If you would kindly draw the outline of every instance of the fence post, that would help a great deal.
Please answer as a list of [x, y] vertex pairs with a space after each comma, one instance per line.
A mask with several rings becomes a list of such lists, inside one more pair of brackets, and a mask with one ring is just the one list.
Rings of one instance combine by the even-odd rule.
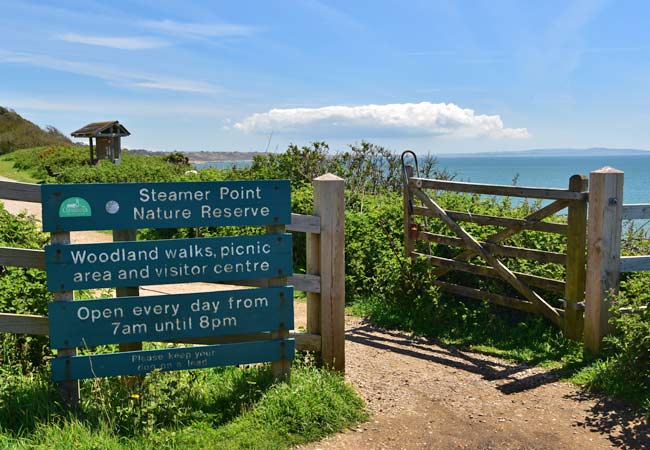
[[590, 175], [588, 235], [588, 250], [585, 311], [584, 344], [585, 348], [594, 353], [598, 352], [603, 338], [608, 332], [609, 307], [610, 303], [609, 299], [612, 294], [618, 292], [622, 220], [623, 192], [624, 172], [610, 167], [604, 167], [596, 171], [592, 171]]
[[320, 307], [321, 355], [324, 366], [343, 372], [345, 368], [345, 261], [344, 248], [345, 242], [344, 225], [345, 199], [344, 194], [345, 184], [343, 179], [328, 173], [313, 180], [314, 192], [314, 214], [320, 217], [321, 227], [319, 255], [320, 274], [321, 278]]
[[[113, 230], [112, 234], [114, 242], [129, 241], [137, 241], [137, 230], [132, 229], [130, 230]], [[139, 286], [134, 286], [130, 287], [116, 287], [116, 297], [135, 296], [139, 296]], [[132, 343], [119, 344], [119, 348], [121, 352], [142, 350], [142, 342], [134, 342]]]
[[[272, 363], [272, 370], [274, 378], [279, 381], [290, 381], [291, 371], [291, 360], [284, 358], [280, 360]], [[276, 339], [285, 339], [289, 337], [289, 330], [281, 323], [279, 329], [271, 333], [271, 338]], [[283, 276], [266, 279], [266, 285], [270, 287], [287, 285], [287, 277]], [[266, 227], [266, 233], [276, 233], [281, 234], [286, 231], [286, 225], [270, 225]]]
[[[74, 380], [64, 381], [58, 383], [58, 388], [60, 396], [64, 404], [72, 408], [77, 408], [80, 400], [80, 396], [79, 381]], [[70, 244], [70, 232], [52, 232], [50, 240], [51, 244]], [[73, 291], [59, 291], [53, 293], [54, 301], [74, 301]], [[77, 355], [77, 348], [63, 348], [57, 350], [57, 358]]]
[[414, 240], [411, 235], [411, 228], [413, 224], [412, 215], [412, 202], [408, 184], [408, 180], [413, 176], [414, 170], [413, 166], [408, 165], [404, 167], [406, 175], [406, 180], [404, 180], [403, 192], [404, 226], [404, 238], [405, 258], [411, 258], [414, 250]]
[[[565, 301], [566, 299], [563, 329], [563, 333], [566, 338], [577, 340], [581, 340], [584, 326], [583, 311], [578, 309], [578, 304], [585, 299], [586, 269], [587, 209], [587, 200], [573, 200], [569, 202], [567, 221], [568, 225]], [[569, 191], [576, 192], [586, 192], [588, 187], [588, 178], [584, 175], [573, 175], [569, 182]]]

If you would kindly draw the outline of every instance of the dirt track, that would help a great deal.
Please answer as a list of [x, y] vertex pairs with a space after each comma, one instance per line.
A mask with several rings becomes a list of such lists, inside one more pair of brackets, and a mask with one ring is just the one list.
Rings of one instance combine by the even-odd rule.
[[[305, 450], [328, 449], [483, 449], [488, 450], [595, 449], [650, 449], [650, 425], [633, 410], [607, 398], [586, 395], [570, 384], [558, 382], [557, 372], [520, 365], [515, 365], [475, 352], [462, 351], [450, 346], [442, 346], [398, 332], [381, 331], [355, 317], [348, 317], [346, 349], [347, 370], [346, 377], [364, 398], [372, 415], [369, 422], [319, 442], [300, 448]], [[141, 288], [141, 295], [215, 290], [215, 284], [195, 283], [182, 285], [149, 286]], [[5, 207], [13, 214], [25, 210], [39, 220], [40, 204], [5, 201]], [[73, 242], [108, 242], [112, 240], [109, 234], [94, 232], [75, 232], [72, 237]], [[296, 328], [305, 324], [305, 304], [296, 302]]]
[[365, 399], [372, 414], [369, 422], [301, 449], [460, 449], [529, 450], [548, 449], [650, 449], [650, 426], [631, 409], [611, 399], [586, 395], [578, 387], [557, 381], [557, 372], [508, 363], [496, 358], [447, 346], [442, 346], [398, 332], [382, 331], [354, 317], [348, 317], [346, 346], [347, 378]]

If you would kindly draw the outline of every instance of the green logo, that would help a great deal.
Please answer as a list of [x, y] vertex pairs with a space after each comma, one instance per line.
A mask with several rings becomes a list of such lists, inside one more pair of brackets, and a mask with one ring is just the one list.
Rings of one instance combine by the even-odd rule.
[[59, 217], [90, 217], [92, 214], [91, 206], [89, 204], [86, 200], [80, 197], [71, 197], [64, 200], [60, 206], [59, 211]]

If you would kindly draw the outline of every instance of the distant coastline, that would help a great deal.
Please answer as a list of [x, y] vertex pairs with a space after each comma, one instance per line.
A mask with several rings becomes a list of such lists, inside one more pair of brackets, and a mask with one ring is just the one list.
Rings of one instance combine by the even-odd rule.
[[[216, 162], [221, 162], [225, 163], [229, 162], [250, 161], [257, 155], [263, 154], [263, 152], [222, 151], [207, 151], [191, 152], [179, 151], [182, 153], [188, 158], [191, 164], [198, 164]], [[131, 154], [151, 156], [165, 156], [174, 153], [169, 151], [156, 151], [141, 149], [125, 149]]]
[[602, 157], [625, 156], [650, 156], [650, 151], [648, 150], [621, 148], [622, 149], [612, 148], [597, 147], [588, 149], [570, 148], [561, 148], [535, 149], [508, 151], [480, 152], [465, 153], [439, 154], [440, 157], [453, 157], [457, 158], [470, 157], [474, 158], [479, 157]]

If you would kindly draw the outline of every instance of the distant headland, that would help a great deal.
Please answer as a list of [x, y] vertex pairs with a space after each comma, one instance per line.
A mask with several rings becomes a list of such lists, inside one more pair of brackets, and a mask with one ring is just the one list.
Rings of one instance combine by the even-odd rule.
[[[254, 156], [262, 154], [262, 152], [223, 151], [205, 151], [191, 152], [179, 151], [187, 157], [192, 164], [210, 162], [235, 161], [243, 161], [252, 160]], [[169, 151], [154, 151], [142, 149], [129, 149], [127, 150], [130, 154], [153, 156], [164, 156], [173, 153]]]

